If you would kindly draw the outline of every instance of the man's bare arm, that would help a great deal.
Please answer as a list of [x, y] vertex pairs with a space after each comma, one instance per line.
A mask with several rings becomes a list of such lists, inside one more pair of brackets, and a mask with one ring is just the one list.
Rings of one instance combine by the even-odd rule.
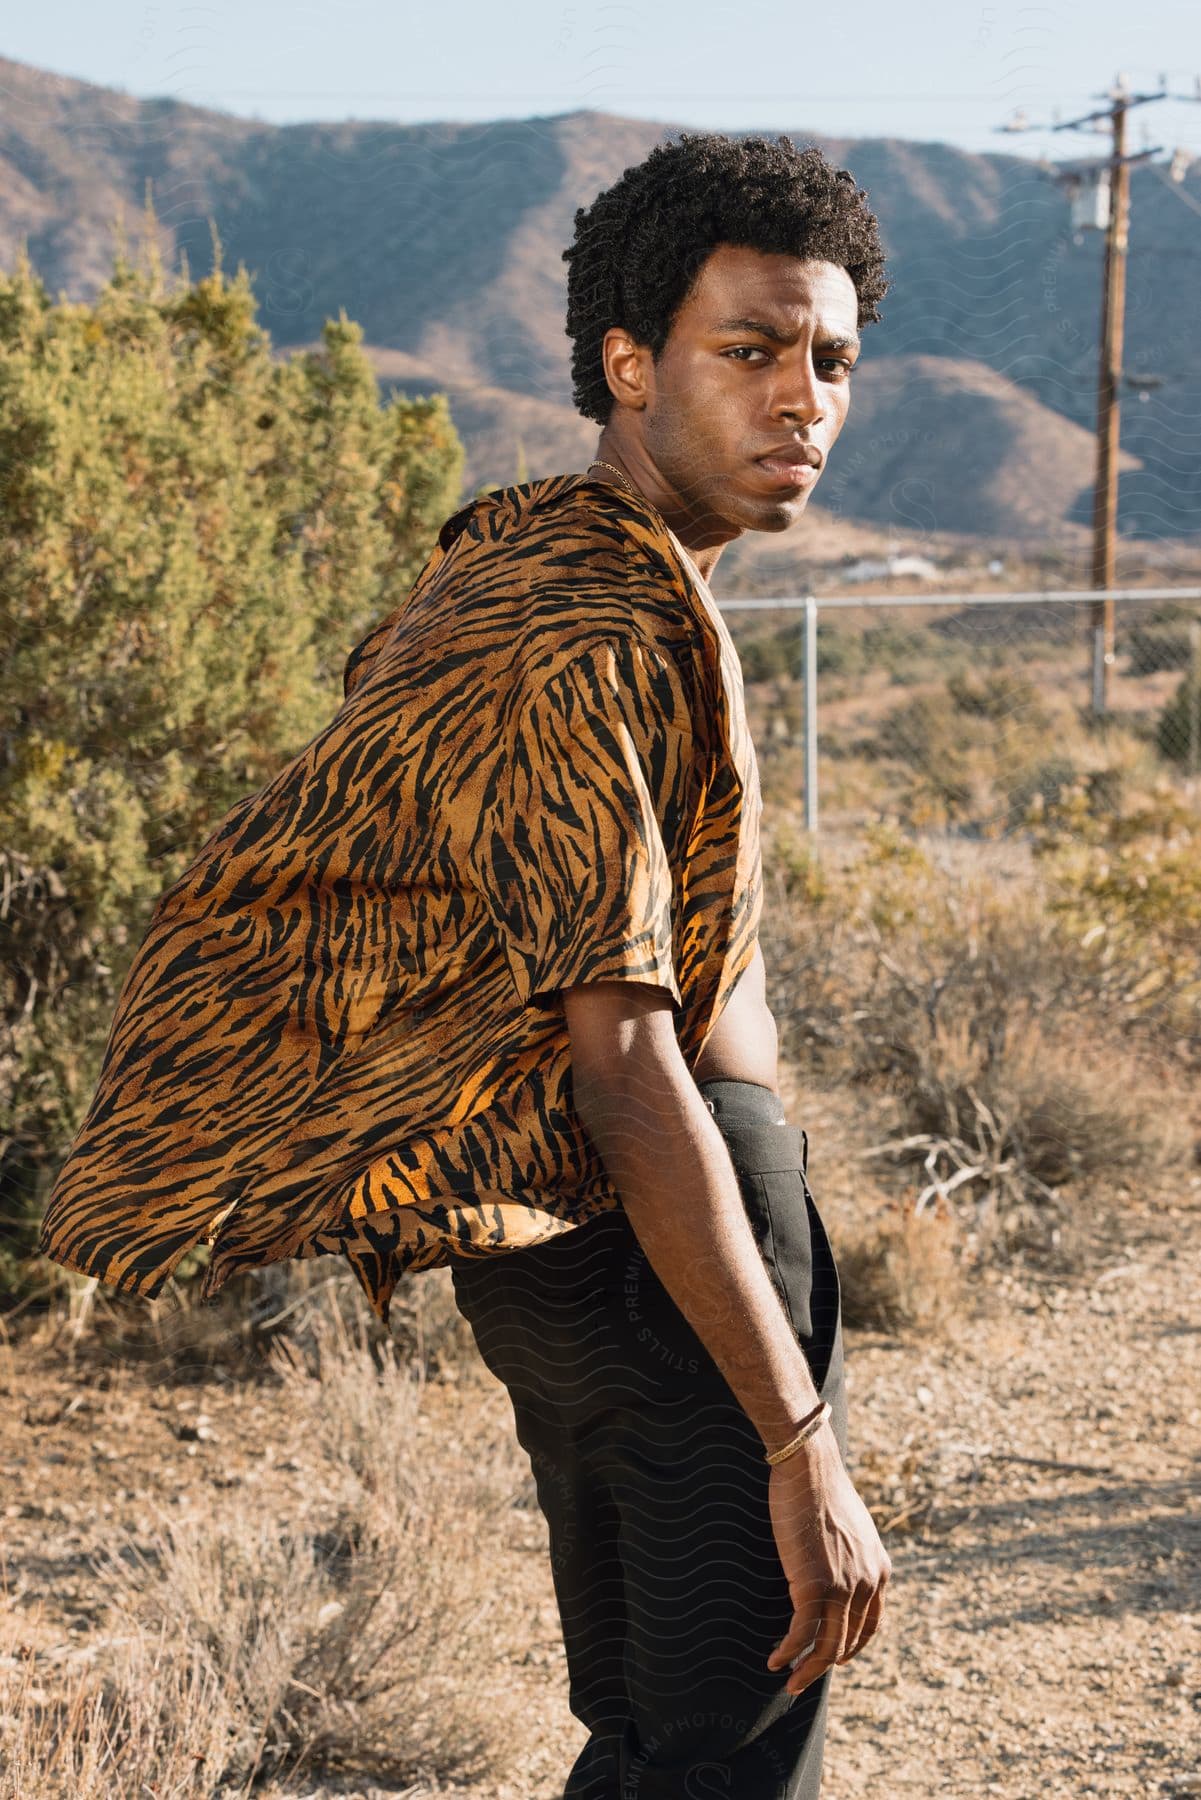
[[[768, 1448], [781, 1446], [819, 1399], [807, 1361], [776, 1293], [752, 1232], [728, 1149], [679, 1051], [669, 994], [634, 982], [601, 982], [562, 991], [571, 1044], [575, 1107], [621, 1197], [625, 1211], [653, 1269], [706, 1348]], [[868, 1512], [849, 1479], [833, 1432], [826, 1426], [771, 1472], [769, 1491], [773, 1529], [792, 1597], [793, 1619], [769, 1666], [795, 1665], [786, 1685], [797, 1693], [836, 1662], [848, 1662], [878, 1629], [891, 1564]]]
[[820, 1400], [806, 1360], [757, 1248], [725, 1142], [678, 1049], [669, 995], [658, 989], [613, 981], [563, 991], [571, 1042], [575, 1106], [621, 1196], [628, 1217], [657, 1275], [705, 1345], [768, 1448], [782, 1445]]

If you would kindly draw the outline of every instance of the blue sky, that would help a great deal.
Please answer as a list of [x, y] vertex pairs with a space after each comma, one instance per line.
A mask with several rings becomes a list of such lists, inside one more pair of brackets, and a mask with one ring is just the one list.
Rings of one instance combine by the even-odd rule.
[[[1191, 94], [1201, 67], [1201, 39], [1195, 5], [1149, 0], [1059, 0], [1049, 5], [978, 4], [978, 0], [928, 0], [924, 9], [880, 0], [835, 9], [778, 0], [650, 0], [649, 8], [616, 0], [445, 1], [405, 5], [388, 0], [197, 0], [49, 0], [41, 7], [9, 8], [0, 36], [0, 55], [144, 96], [161, 95], [276, 122], [353, 117], [401, 121], [521, 118], [587, 108], [713, 129], [750, 129], [829, 137], [894, 136], [1033, 156], [1090, 157], [1101, 154], [1101, 139], [1076, 132], [999, 136], [993, 128], [1021, 107], [1034, 122], [1073, 117], [1122, 70], [1133, 88], [1154, 88], [1164, 72], [1171, 88]], [[1132, 146], [1182, 144], [1201, 157], [1201, 104], [1162, 102], [1133, 114]]]

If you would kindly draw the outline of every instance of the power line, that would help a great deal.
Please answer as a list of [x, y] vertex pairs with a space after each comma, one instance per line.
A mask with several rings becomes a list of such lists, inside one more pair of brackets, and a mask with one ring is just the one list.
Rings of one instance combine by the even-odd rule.
[[[752, 95], [732, 94], [728, 91], [707, 94], [691, 89], [680, 91], [629, 92], [624, 98], [632, 101], [727, 103], [780, 103], [812, 105], [864, 103], [925, 104], [941, 101], [978, 105], [997, 101], [996, 93], [902, 92], [866, 93], [861, 90], [839, 94], [824, 90], [807, 95], [793, 90], [776, 94], [757, 91]], [[224, 88], [219, 91], [226, 98], [332, 99], [342, 101], [432, 100], [448, 102], [544, 99], [551, 97], [543, 90], [513, 91], [499, 97], [496, 90], [474, 93], [459, 89], [439, 93], [427, 87], [417, 90], [284, 90], [277, 88], [258, 90]]]
[[1201, 204], [1185, 191], [1179, 182], [1173, 180], [1171, 176], [1163, 171], [1162, 167], [1156, 166], [1155, 171], [1161, 183], [1181, 201], [1201, 217]]

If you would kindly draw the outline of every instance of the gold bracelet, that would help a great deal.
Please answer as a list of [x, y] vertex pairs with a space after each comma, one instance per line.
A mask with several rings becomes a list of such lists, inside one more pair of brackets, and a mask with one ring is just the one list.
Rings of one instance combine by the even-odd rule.
[[795, 1436], [779, 1449], [766, 1453], [766, 1461], [773, 1465], [780, 1463], [792, 1455], [811, 1437], [831, 1415], [831, 1407], [829, 1402], [822, 1402], [819, 1407], [804, 1419]]

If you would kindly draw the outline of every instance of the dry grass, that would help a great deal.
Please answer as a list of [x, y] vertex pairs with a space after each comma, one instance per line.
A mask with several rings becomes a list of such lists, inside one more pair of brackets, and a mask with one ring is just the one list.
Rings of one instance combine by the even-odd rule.
[[1, 1800], [122, 1800], [244, 1793], [266, 1779], [351, 1771], [401, 1780], [469, 1776], [495, 1765], [512, 1733], [504, 1696], [487, 1682], [500, 1602], [463, 1542], [499, 1528], [523, 1484], [510, 1436], [484, 1432], [469, 1454], [430, 1440], [422, 1414], [422, 1379], [389, 1344], [372, 1344], [332, 1309], [311, 1317], [304, 1346], [276, 1343], [269, 1356], [306, 1464], [305, 1501], [289, 1516], [253, 1510], [243, 1492], [180, 1516], [160, 1516], [110, 1550], [95, 1574], [109, 1606], [103, 1627], [74, 1663], [52, 1665], [13, 1642], [3, 1646], [8, 1679], [0, 1712]]
[[1171, 1104], [1172, 1077], [1148, 1065], [1124, 1045], [1089, 1035], [1082, 1019], [1059, 1025], [1025, 995], [976, 987], [965, 964], [963, 986], [952, 991], [952, 972], [921, 986], [899, 974], [884, 984], [862, 1020], [866, 1035], [853, 1075], [885, 1092], [896, 1122], [879, 1151], [897, 1167], [920, 1171], [919, 1201], [961, 1190], [972, 1198], [972, 1247], [1006, 1255], [1018, 1247], [1037, 1247], [1070, 1216], [1072, 1204], [1087, 1204], [1091, 1184], [1136, 1177], [1151, 1179], [1188, 1162], [1193, 1138], [1182, 1091]]
[[78, 1367], [139, 1366], [150, 1379], [174, 1385], [208, 1381], [216, 1370], [233, 1379], [255, 1380], [272, 1371], [271, 1347], [281, 1340], [316, 1359], [332, 1321], [373, 1349], [386, 1344], [417, 1377], [454, 1379], [457, 1371], [476, 1363], [476, 1351], [470, 1329], [455, 1306], [449, 1270], [437, 1269], [403, 1279], [394, 1295], [390, 1326], [385, 1328], [365, 1306], [360, 1285], [343, 1259], [332, 1256], [276, 1263], [234, 1279], [213, 1303], [202, 1305], [196, 1300], [199, 1260], [183, 1278], [169, 1280], [161, 1296], [152, 1302], [118, 1295], [91, 1280], [65, 1275], [57, 1304], [24, 1326], [27, 1339], [53, 1346]]
[[965, 1277], [957, 1221], [947, 1209], [917, 1212], [894, 1198], [877, 1195], [869, 1210], [861, 1211], [855, 1227], [840, 1234], [837, 1248], [844, 1324], [851, 1329], [873, 1329], [892, 1333], [919, 1332], [926, 1338], [948, 1334], [965, 1306]]
[[224, 1758], [225, 1712], [217, 1679], [198, 1656], [182, 1657], [177, 1648], [142, 1630], [89, 1646], [88, 1657], [47, 1670], [15, 1632], [13, 1621], [0, 1625], [0, 1753], [0, 1796], [13, 1800], [125, 1800], [152, 1794], [166, 1800], [190, 1800], [218, 1792], [210, 1771], [219, 1771]]
[[[1197, 1130], [1195, 1091], [1182, 1064], [1128, 1029], [1131, 1021], [1097, 1005], [1095, 957], [1047, 906], [1038, 875], [1004, 882], [939, 870], [913, 843], [881, 831], [867, 850], [844, 865], [816, 860], [787, 839], [772, 847], [765, 953], [783, 1052], [813, 1086], [855, 1095], [867, 1122], [859, 1153], [876, 1179], [918, 1216], [935, 1203], [954, 1213], [964, 1254], [1004, 1258], [1019, 1250], [1063, 1258], [1074, 1253], [1073, 1212], [1089, 1206], [1095, 1190], [1188, 1167]], [[879, 1280], [896, 1287], [898, 1262], [911, 1253], [902, 1235], [858, 1259], [888, 1263]], [[899, 1295], [890, 1305], [897, 1315], [908, 1308]], [[879, 1297], [863, 1305], [879, 1316]]]

